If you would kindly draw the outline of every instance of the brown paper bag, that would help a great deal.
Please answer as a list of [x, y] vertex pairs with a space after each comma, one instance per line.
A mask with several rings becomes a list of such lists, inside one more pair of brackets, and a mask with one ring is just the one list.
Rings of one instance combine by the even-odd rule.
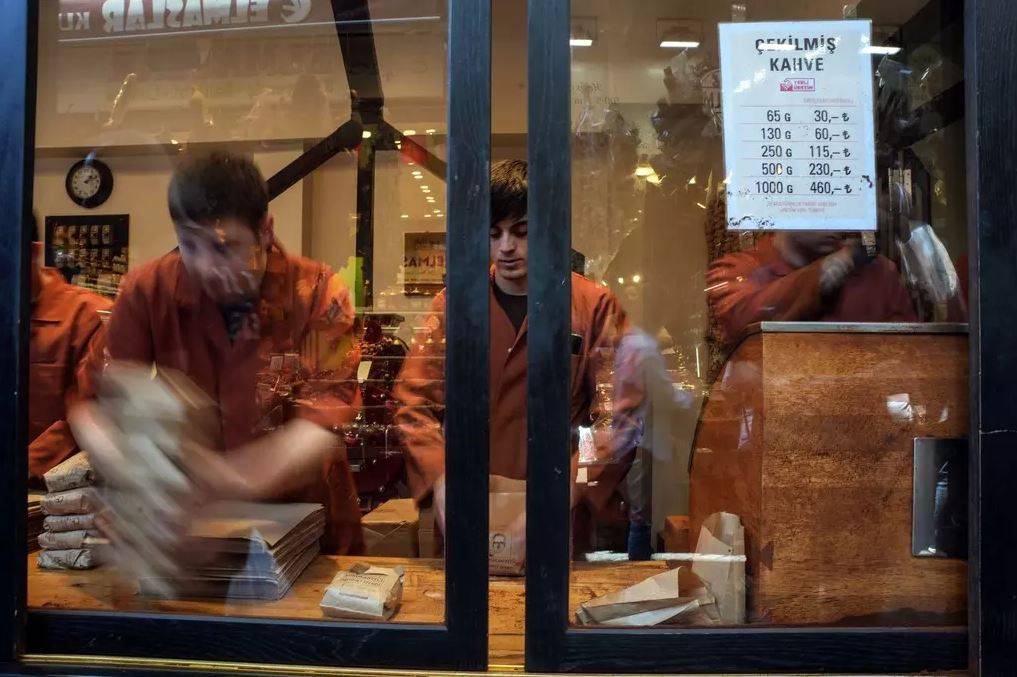
[[391, 499], [363, 517], [362, 522], [366, 557], [396, 557], [415, 558], [421, 555], [418, 547], [419, 511], [412, 499]]
[[525, 480], [515, 480], [492, 474], [489, 486], [489, 571], [491, 575], [522, 576], [525, 570], [525, 536], [526, 484]]
[[723, 556], [709, 561], [695, 560], [693, 570], [706, 584], [710, 592], [716, 599], [721, 621], [725, 624], [745, 624], [745, 553], [744, 530], [738, 516], [730, 513], [720, 512], [709, 516], [702, 525], [696, 549], [697, 554]]

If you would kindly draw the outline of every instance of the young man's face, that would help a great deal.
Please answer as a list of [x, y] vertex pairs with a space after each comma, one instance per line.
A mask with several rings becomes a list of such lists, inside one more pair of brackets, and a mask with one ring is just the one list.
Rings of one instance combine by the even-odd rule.
[[524, 289], [527, 277], [527, 238], [528, 226], [526, 215], [519, 217], [509, 217], [501, 220], [491, 226], [490, 231], [490, 254], [491, 260], [495, 267], [495, 275], [497, 279], [507, 282], [510, 286]]
[[256, 230], [239, 219], [225, 218], [209, 224], [176, 224], [180, 254], [188, 274], [197, 282], [208, 297], [219, 305], [229, 305], [257, 298], [260, 293], [260, 287], [265, 267], [267, 249], [271, 241], [272, 217], [267, 214]]

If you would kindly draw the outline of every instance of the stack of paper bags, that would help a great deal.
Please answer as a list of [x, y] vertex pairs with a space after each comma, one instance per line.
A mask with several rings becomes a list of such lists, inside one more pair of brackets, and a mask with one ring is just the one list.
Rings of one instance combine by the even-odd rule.
[[38, 545], [43, 549], [38, 558], [38, 567], [45, 569], [88, 569], [97, 566], [100, 558], [98, 551], [108, 543], [96, 531], [95, 514], [98, 508], [98, 500], [94, 488], [94, 475], [87, 456], [84, 452], [80, 452], [46, 472], [43, 477], [48, 491], [40, 500], [41, 510], [46, 516], [42, 522], [43, 530], [38, 536]]
[[669, 623], [688, 625], [716, 625], [721, 622], [715, 601], [701, 580], [686, 567], [679, 567], [656, 575], [627, 588], [582, 603], [576, 613], [576, 621], [582, 625], [599, 625], [641, 627]]
[[299, 576], [320, 552], [320, 540], [324, 533], [325, 515], [323, 505], [306, 503], [267, 504], [222, 500], [202, 510], [202, 517], [193, 524], [183, 547], [186, 551], [188, 564], [173, 576], [147, 576], [139, 578], [140, 591], [144, 595], [164, 597], [190, 597], [238, 599], [277, 600], [284, 596]]

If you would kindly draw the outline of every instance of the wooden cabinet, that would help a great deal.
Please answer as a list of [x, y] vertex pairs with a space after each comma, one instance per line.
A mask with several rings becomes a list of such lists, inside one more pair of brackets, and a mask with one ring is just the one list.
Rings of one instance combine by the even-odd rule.
[[797, 323], [765, 323], [738, 346], [715, 381], [699, 422], [691, 466], [691, 522], [694, 536], [707, 515], [721, 510], [739, 514], [746, 529], [748, 622], [783, 624], [903, 625], [953, 625], [965, 623], [966, 565], [962, 560], [913, 557], [911, 547], [913, 446], [915, 437], [954, 438], [968, 436], [968, 341], [963, 325], [828, 325]]

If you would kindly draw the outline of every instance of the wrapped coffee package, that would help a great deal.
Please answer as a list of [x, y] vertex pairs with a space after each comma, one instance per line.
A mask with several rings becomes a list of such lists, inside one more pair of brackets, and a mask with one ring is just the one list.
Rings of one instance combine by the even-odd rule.
[[38, 567], [42, 569], [65, 570], [80, 570], [91, 569], [98, 565], [98, 559], [93, 549], [66, 549], [64, 550], [44, 550], [39, 553], [38, 560]]
[[95, 517], [93, 513], [86, 513], [84, 514], [60, 515], [51, 515], [44, 518], [43, 523], [43, 529], [48, 532], [60, 532], [88, 530], [94, 531], [96, 527]]
[[108, 542], [94, 534], [84, 530], [77, 531], [51, 532], [43, 532], [38, 536], [39, 546], [47, 550], [66, 550], [98, 547]]
[[85, 452], [79, 452], [46, 472], [43, 477], [47, 490], [52, 493], [65, 491], [94, 485], [94, 475], [92, 467]]
[[388, 620], [394, 615], [401, 601], [404, 570], [400, 567], [388, 568], [371, 566], [366, 564], [356, 564], [348, 570], [339, 572], [326, 589], [320, 606], [325, 615], [337, 618], [372, 620]]
[[78, 515], [93, 512], [98, 505], [97, 497], [93, 488], [89, 487], [84, 487], [44, 495], [41, 500], [42, 511], [49, 516], [72, 515]]
[[525, 573], [525, 524], [516, 522], [526, 511], [526, 480], [515, 480], [493, 474], [489, 481], [489, 573], [493, 575], [520, 576]]

